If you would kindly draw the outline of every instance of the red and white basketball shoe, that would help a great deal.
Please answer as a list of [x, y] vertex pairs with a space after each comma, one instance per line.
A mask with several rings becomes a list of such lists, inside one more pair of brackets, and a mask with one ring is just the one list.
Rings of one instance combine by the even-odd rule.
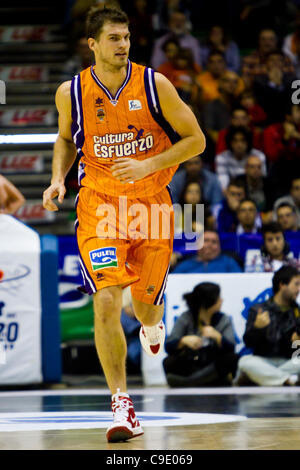
[[144, 432], [135, 414], [133, 404], [128, 394], [124, 393], [120, 393], [120, 390], [118, 389], [116, 394], [113, 395], [111, 404], [113, 415], [114, 423], [107, 428], [106, 436], [108, 442], [115, 442], [124, 441], [138, 436], [143, 434]]
[[157, 356], [163, 349], [164, 342], [165, 338], [165, 327], [162, 320], [156, 325], [151, 327], [141, 326], [139, 335], [141, 344], [146, 353], [152, 356]]

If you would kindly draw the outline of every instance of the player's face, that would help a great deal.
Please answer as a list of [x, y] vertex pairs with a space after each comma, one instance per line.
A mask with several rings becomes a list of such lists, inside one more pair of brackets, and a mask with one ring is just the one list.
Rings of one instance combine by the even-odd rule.
[[95, 55], [96, 62], [99, 61], [111, 66], [118, 68], [124, 67], [127, 63], [130, 45], [130, 34], [127, 25], [121, 23], [117, 24], [106, 22], [103, 27], [102, 31], [98, 39], [93, 41], [93, 48]]

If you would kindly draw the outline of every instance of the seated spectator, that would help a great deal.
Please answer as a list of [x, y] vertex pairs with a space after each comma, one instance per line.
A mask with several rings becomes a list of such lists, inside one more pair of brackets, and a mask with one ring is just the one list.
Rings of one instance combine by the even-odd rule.
[[275, 162], [281, 158], [284, 160], [288, 159], [289, 161], [294, 155], [299, 161], [300, 155], [300, 110], [298, 105], [291, 104], [282, 123], [280, 122], [272, 124], [265, 129], [263, 133], [263, 141], [264, 151], [269, 162]]
[[245, 183], [246, 193], [246, 197], [251, 199], [255, 202], [257, 209], [261, 212], [271, 212], [274, 200], [274, 188], [269, 178], [263, 176], [263, 172], [262, 169], [263, 165], [261, 159], [256, 155], [250, 155], [246, 161], [245, 170], [245, 175], [241, 175], [239, 178]]
[[[267, 118], [267, 115], [264, 110], [257, 102], [256, 98], [254, 94], [251, 90], [245, 90], [240, 96], [240, 103], [246, 110], [250, 118], [250, 127], [257, 132], [262, 130], [262, 125], [263, 127]], [[260, 141], [259, 148], [262, 146]]]
[[[202, 222], [197, 220], [197, 210], [196, 212], [197, 205], [204, 204], [204, 224], [205, 228], [214, 228], [215, 222], [214, 218], [212, 214], [208, 205], [202, 198], [202, 194], [201, 187], [198, 181], [191, 181], [186, 184], [183, 190], [179, 202], [181, 208], [180, 215], [174, 208], [175, 216], [175, 233], [180, 233], [185, 232], [189, 233], [194, 231], [193, 228], [193, 224]], [[201, 217], [200, 211], [198, 211], [198, 217]]]
[[214, 385], [229, 385], [236, 372], [237, 361], [238, 357], [234, 352], [235, 346], [235, 336], [231, 318], [225, 314], [220, 312], [222, 301], [220, 297], [220, 287], [216, 284], [208, 282], [203, 282], [194, 287], [193, 292], [183, 295], [189, 310], [181, 315], [176, 321], [170, 335], [166, 339], [165, 347], [168, 355], [164, 360], [163, 364], [168, 384], [172, 387]]
[[178, 203], [184, 187], [188, 181], [198, 181], [201, 187], [203, 198], [211, 206], [215, 205], [221, 202], [223, 195], [217, 176], [212, 172], [203, 167], [203, 159], [199, 156], [195, 156], [182, 164], [175, 174], [170, 184], [170, 186], [174, 203]]
[[[276, 211], [277, 208], [281, 203], [286, 202], [290, 203], [290, 204], [294, 205], [295, 208], [297, 212], [298, 222], [299, 225], [300, 223], [300, 177], [298, 176], [297, 176], [292, 179], [290, 189], [290, 193], [287, 195], [279, 198], [275, 201], [273, 210]], [[275, 212], [273, 216], [276, 216]]]
[[285, 54], [289, 57], [293, 65], [295, 70], [295, 74], [299, 80], [300, 76], [300, 20], [299, 15], [296, 21], [296, 27], [295, 31], [287, 35], [284, 40], [282, 49]]
[[174, 61], [180, 47], [178, 40], [175, 36], [167, 39], [163, 45], [162, 46], [162, 50], [164, 51], [167, 61], [162, 64], [158, 67], [157, 71], [162, 74], [166, 76], [170, 81], [175, 68], [175, 66]]
[[93, 62], [93, 53], [90, 49], [86, 37], [80, 37], [76, 42], [74, 54], [67, 60], [63, 67], [60, 78], [61, 81], [67, 81], [72, 79], [74, 75], [79, 73], [86, 68], [90, 67]]
[[181, 47], [190, 49], [193, 51], [194, 61], [201, 67], [201, 56], [200, 45], [197, 39], [191, 35], [188, 31], [188, 22], [186, 17], [184, 13], [178, 12], [173, 12], [170, 17], [169, 24], [169, 31], [164, 35], [156, 40], [155, 39], [151, 60], [151, 65], [154, 69], [158, 69], [159, 66], [166, 62], [167, 59], [162, 47], [166, 40], [171, 37], [176, 37]]
[[297, 266], [297, 261], [294, 257], [293, 253], [290, 251], [289, 244], [285, 241], [284, 232], [280, 225], [276, 222], [271, 222], [262, 226], [263, 244], [260, 250], [258, 249], [248, 249], [245, 258], [245, 272], [274, 272], [281, 268], [283, 265]]
[[245, 184], [240, 179], [236, 178], [231, 180], [227, 188], [224, 193], [225, 196], [221, 203], [215, 207], [213, 211], [217, 224], [217, 229], [219, 233], [235, 232], [239, 223], [237, 215], [237, 211], [241, 201], [246, 198]]
[[250, 121], [251, 120], [250, 116], [245, 108], [241, 106], [237, 106], [237, 107], [233, 109], [231, 115], [230, 126], [225, 129], [221, 130], [218, 135], [218, 139], [216, 145], [216, 154], [220, 153], [227, 149], [226, 137], [228, 133], [232, 128], [243, 127], [251, 131], [252, 135], [253, 144], [254, 148], [261, 150], [262, 146], [262, 139], [261, 132], [254, 127], [253, 126]]
[[179, 48], [177, 53], [173, 60], [174, 65], [173, 70], [169, 77], [170, 80], [176, 88], [179, 95], [185, 102], [189, 104], [193, 104], [197, 105], [199, 101], [200, 92], [200, 88], [197, 82], [196, 78], [199, 71], [199, 66], [194, 62], [193, 58], [193, 54], [191, 50], [186, 48]]
[[[259, 32], [258, 41], [258, 48], [243, 58], [244, 63], [252, 70], [253, 75], [257, 75], [266, 74], [268, 70], [267, 63], [268, 55], [273, 52], [278, 50], [278, 38], [274, 30], [270, 29], [263, 29]], [[294, 68], [289, 57], [283, 54], [283, 73], [294, 73]]]
[[298, 232], [300, 229], [298, 222], [297, 212], [295, 207], [294, 205], [287, 202], [283, 202], [277, 206], [276, 212], [276, 216], [277, 220], [283, 231], [287, 231]]
[[237, 215], [239, 223], [237, 227], [236, 233], [239, 235], [244, 234], [257, 234], [261, 227], [261, 222], [256, 206], [255, 202], [249, 199], [244, 199], [240, 204], [237, 211]]
[[267, 123], [270, 124], [284, 121], [286, 109], [291, 97], [291, 86], [296, 77], [293, 73], [288, 73], [284, 72], [284, 54], [279, 50], [268, 53], [266, 60], [266, 72], [255, 77], [253, 88], [258, 102], [267, 114]]
[[[219, 84], [219, 80], [226, 71], [226, 64], [225, 59], [223, 53], [218, 50], [212, 50], [208, 56], [207, 65], [207, 70], [201, 73], [197, 78], [197, 80], [201, 88], [202, 92], [202, 101], [207, 102], [213, 100], [220, 97]], [[238, 78], [238, 85], [235, 92], [236, 95], [239, 95], [243, 89], [243, 85], [241, 80]]]
[[8, 180], [0, 174], [0, 214], [7, 214], [12, 215], [16, 213], [25, 203], [25, 199], [20, 191]]
[[246, 330], [243, 338], [245, 345], [253, 350], [253, 354], [242, 356], [238, 363], [238, 377], [236, 382], [238, 386], [244, 375], [254, 383], [262, 386], [299, 385], [300, 361], [294, 361], [291, 357], [294, 351], [293, 342], [300, 340], [300, 306], [295, 302], [300, 291], [300, 276], [298, 270], [292, 267], [284, 266], [273, 275], [273, 297], [266, 301], [250, 308], [246, 326]]
[[207, 40], [201, 44], [201, 54], [202, 66], [205, 67], [207, 66], [208, 58], [213, 50], [217, 50], [222, 53], [225, 59], [226, 63], [226, 68], [235, 72], [238, 73], [240, 68], [240, 54], [238, 46], [234, 41], [230, 40], [228, 36], [225, 32], [224, 27], [219, 25], [213, 25], [209, 31]]
[[148, 64], [152, 50], [153, 37], [154, 35], [152, 24], [151, 8], [146, 0], [134, 0], [132, 6], [132, 10], [128, 12], [131, 35], [131, 45], [130, 52], [131, 60], [140, 64]]
[[225, 71], [219, 80], [219, 84], [218, 88], [219, 92], [219, 97], [209, 102], [204, 106], [202, 119], [203, 121], [203, 126], [214, 143], [217, 142], [219, 131], [229, 126], [232, 109], [237, 105], [237, 93], [239, 82], [239, 78], [237, 74], [231, 71]]
[[216, 172], [220, 183], [223, 190], [225, 190], [231, 178], [246, 174], [245, 173], [245, 168], [247, 160], [250, 155], [255, 155], [259, 157], [263, 166], [263, 175], [266, 176], [266, 160], [265, 156], [261, 151], [252, 148], [252, 136], [251, 132], [243, 127], [238, 127], [236, 128], [231, 128], [226, 137], [226, 141], [228, 149], [217, 155], [216, 154], [215, 162]]
[[233, 272], [240, 272], [242, 271], [238, 263], [231, 257], [221, 253], [220, 240], [217, 232], [210, 230], [204, 230], [203, 247], [199, 249], [196, 255], [179, 263], [175, 268], [173, 272], [174, 274], [178, 273], [210, 273]]

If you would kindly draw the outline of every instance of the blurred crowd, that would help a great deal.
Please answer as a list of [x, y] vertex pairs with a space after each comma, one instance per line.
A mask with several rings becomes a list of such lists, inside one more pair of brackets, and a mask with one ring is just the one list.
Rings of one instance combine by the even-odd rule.
[[[194, 112], [206, 136], [207, 145], [204, 154], [182, 164], [175, 175], [171, 184], [174, 203], [191, 205], [204, 204], [204, 228], [216, 233], [253, 234], [262, 234], [267, 240], [259, 253], [253, 249], [247, 254], [245, 263], [240, 262], [240, 270], [270, 270], [283, 263], [296, 263], [285, 239], [286, 233], [300, 231], [300, 107], [292, 101], [300, 74], [300, 1], [280, 2], [275, 0], [210, 2], [187, 0], [158, 0], [154, 2], [135, 0], [128, 2], [109, 0], [104, 5], [123, 8], [129, 14], [131, 35], [131, 60], [150, 66], [167, 77], [173, 84], [181, 97]], [[103, 6], [105, 2], [93, 0], [85, 1], [77, 0], [70, 3], [68, 18], [69, 36], [75, 51], [65, 66], [62, 81], [69, 79], [80, 70], [90, 65], [93, 59], [85, 37], [82, 19], [92, 4]], [[202, 271], [201, 260], [205, 253], [201, 252], [186, 264], [180, 253], [173, 253], [171, 269], [176, 272]], [[280, 249], [275, 250], [269, 239], [281, 241]], [[217, 269], [225, 269], [219, 252]], [[181, 220], [176, 221], [176, 232], [183, 230]], [[193, 208], [193, 221], [196, 222], [196, 212]], [[234, 262], [229, 270], [237, 270]]]

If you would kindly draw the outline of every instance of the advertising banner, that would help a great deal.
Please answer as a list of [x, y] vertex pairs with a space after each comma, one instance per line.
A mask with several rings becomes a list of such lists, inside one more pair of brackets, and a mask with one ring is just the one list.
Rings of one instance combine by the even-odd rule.
[[38, 234], [11, 216], [5, 215], [0, 215], [0, 386], [6, 384], [21, 384], [38, 383], [42, 381], [41, 350], [41, 300], [40, 277], [40, 240]]

